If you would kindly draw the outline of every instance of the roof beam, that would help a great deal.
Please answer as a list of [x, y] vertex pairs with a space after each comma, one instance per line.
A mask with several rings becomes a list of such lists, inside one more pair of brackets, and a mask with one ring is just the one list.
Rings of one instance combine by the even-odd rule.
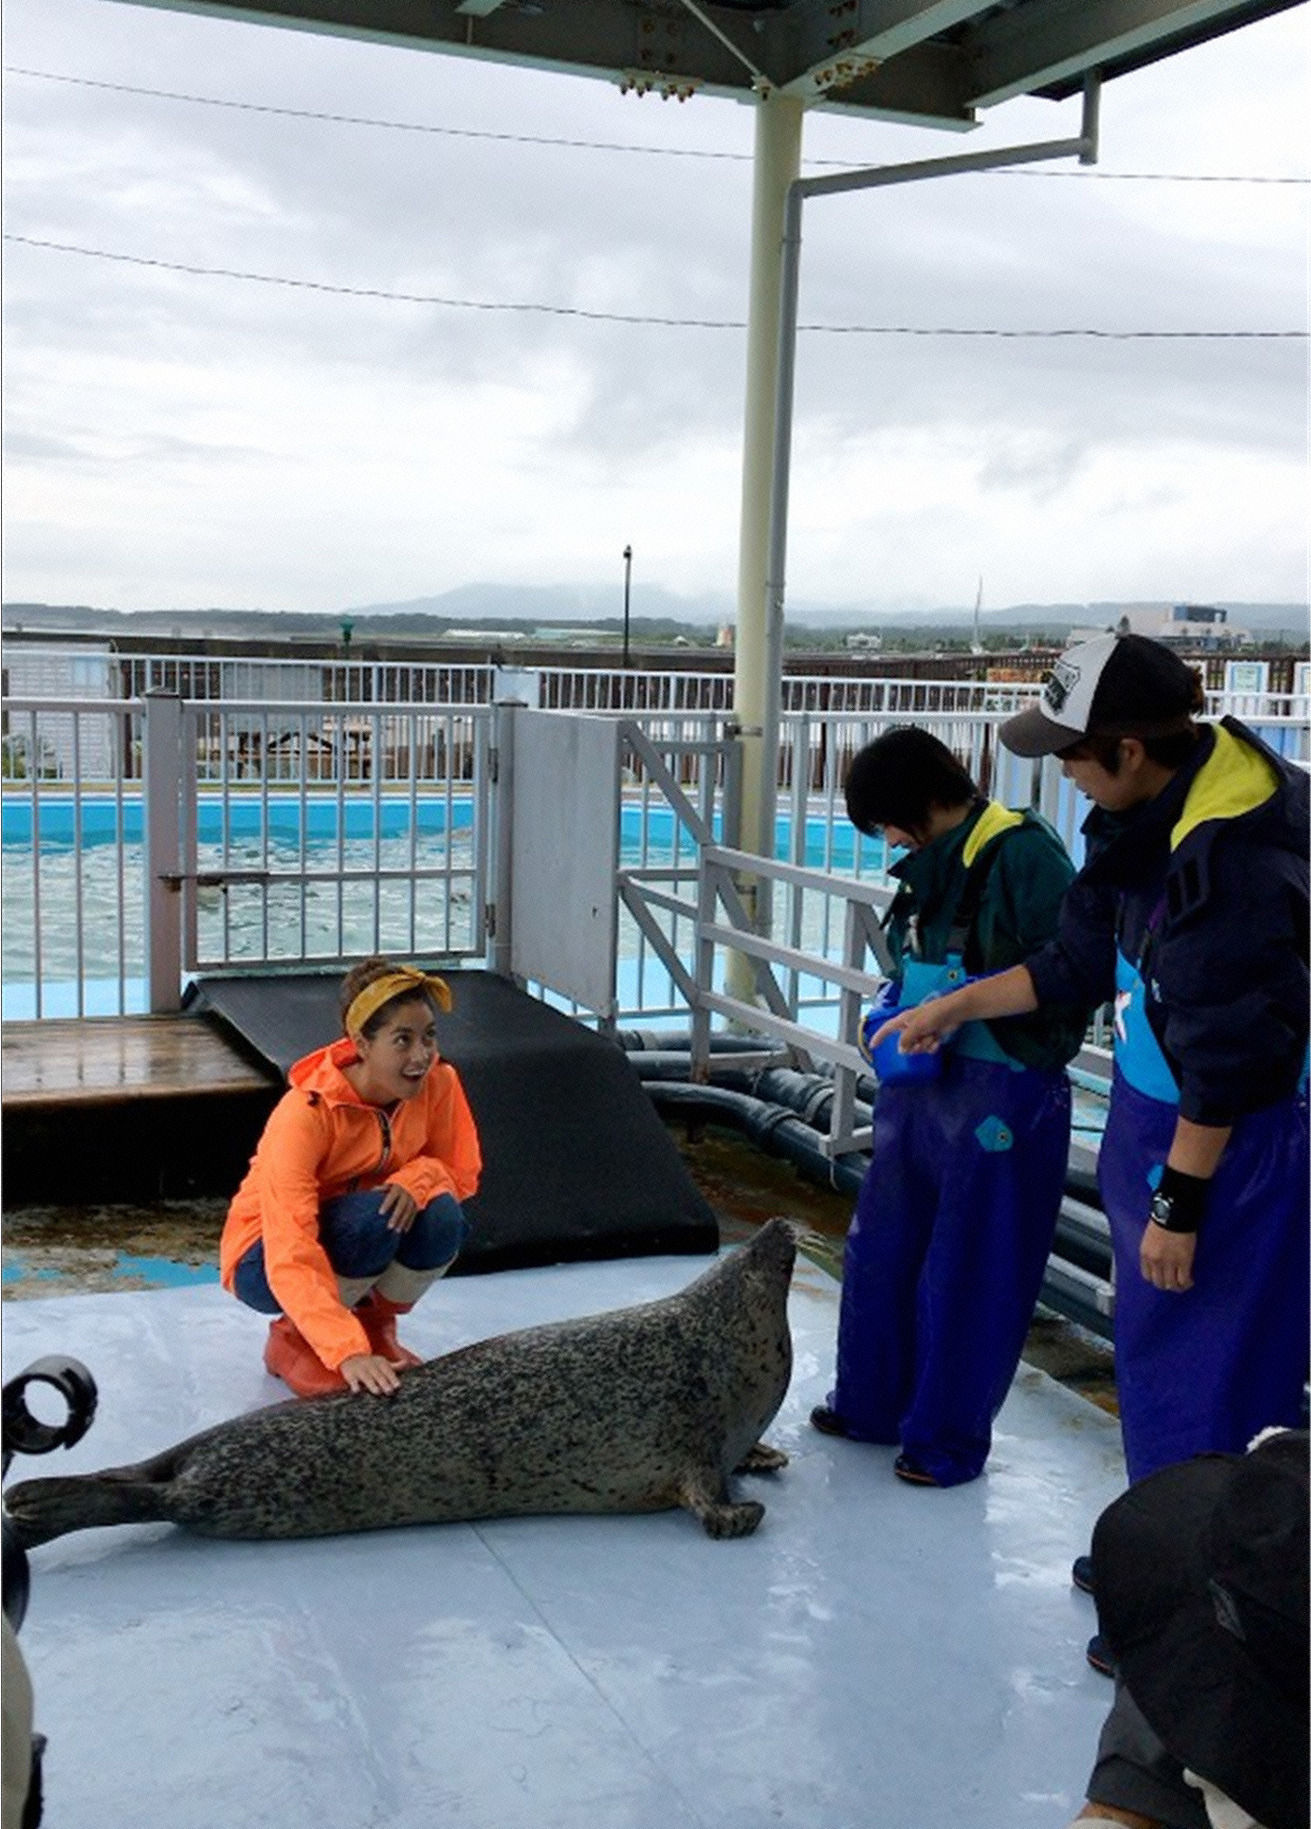
[[830, 90], [835, 70], [868, 76], [877, 67], [987, 10], [987, 0], [809, 0], [770, 17], [765, 35], [777, 66], [789, 72], [783, 83], [784, 91], [809, 100]]
[[978, 11], [984, 0], [812, 0], [809, 44], [819, 55], [819, 30], [831, 7], [856, 9], [868, 37], [890, 61], [843, 56], [819, 67], [830, 79], [821, 84], [808, 77], [788, 41], [796, 35], [783, 14], [763, 15], [761, 32], [740, 9], [698, 0], [698, 6], [726, 38], [743, 47], [736, 53], [676, 0], [548, 0], [540, 12], [493, 0], [362, 0], [130, 0], [131, 4], [565, 71], [611, 80], [661, 78], [650, 86], [683, 96], [699, 90], [743, 100], [753, 98], [752, 65], [779, 88], [798, 78], [811, 105], [923, 125], [961, 128], [975, 122], [966, 97], [965, 61], [957, 46], [914, 42], [918, 33], [943, 29], [947, 19]]
[[[969, 96], [979, 106], [990, 106], [1017, 95], [1057, 87], [1066, 93], [1086, 71], [1150, 61], [1154, 48], [1169, 40], [1179, 45], [1245, 24], [1253, 9], [1230, 0], [1020, 0], [1020, 4], [961, 34], [971, 65]], [[1291, 0], [1278, 0], [1261, 11], [1276, 11]]]
[[839, 70], [839, 79], [819, 93], [811, 108], [824, 112], [849, 112], [907, 124], [961, 130], [975, 126], [977, 118], [969, 97], [969, 62], [964, 52], [952, 44], [928, 43], [911, 48], [885, 63], [859, 71], [844, 81]]
[[[168, 10], [361, 39], [386, 44], [522, 64], [611, 79], [650, 75], [673, 79], [680, 94], [702, 89], [743, 98], [751, 96], [751, 78], [742, 61], [688, 12], [659, 0], [654, 4], [615, 4], [613, 0], [552, 0], [540, 10], [498, 3], [492, 11], [457, 9], [456, 0], [258, 0], [257, 4], [228, 4], [218, 0], [130, 0]], [[742, 31], [742, 13], [719, 8], [730, 33]]]
[[781, 0], [773, 10], [752, 13], [714, 0], [502, 0], [224, 0], [131, 0], [164, 9], [312, 31], [616, 80], [682, 98], [700, 90], [745, 101], [766, 82], [816, 108], [933, 126], [969, 127], [975, 110], [1026, 92], [1061, 98], [1077, 89], [1088, 70], [1117, 75], [1291, 6], [1300, 0], [1015, 0], [1005, 7], [983, 0]]

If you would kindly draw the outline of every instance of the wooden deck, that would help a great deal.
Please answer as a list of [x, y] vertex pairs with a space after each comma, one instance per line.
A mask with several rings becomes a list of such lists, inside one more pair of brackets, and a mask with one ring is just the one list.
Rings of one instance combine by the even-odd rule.
[[199, 1015], [184, 1014], [74, 1020], [5, 1022], [0, 1040], [0, 1095], [5, 1111], [106, 1104], [152, 1098], [243, 1093], [265, 1089], [276, 1082], [272, 1073], [255, 1065], [210, 1021]]

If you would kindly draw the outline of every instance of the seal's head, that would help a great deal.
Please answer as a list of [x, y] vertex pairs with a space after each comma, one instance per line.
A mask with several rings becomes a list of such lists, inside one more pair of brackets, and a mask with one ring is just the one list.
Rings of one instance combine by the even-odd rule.
[[779, 1277], [785, 1281], [790, 1280], [802, 1228], [786, 1218], [774, 1217], [761, 1227], [747, 1248], [747, 1253], [753, 1262], [753, 1266]]

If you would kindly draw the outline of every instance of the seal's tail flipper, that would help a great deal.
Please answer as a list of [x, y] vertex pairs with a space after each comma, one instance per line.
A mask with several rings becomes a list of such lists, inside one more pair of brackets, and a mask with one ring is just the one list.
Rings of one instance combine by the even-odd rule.
[[88, 1475], [39, 1478], [19, 1483], [6, 1492], [3, 1503], [16, 1528], [20, 1545], [27, 1550], [71, 1531], [107, 1525], [169, 1520], [168, 1481], [149, 1477], [152, 1463]]

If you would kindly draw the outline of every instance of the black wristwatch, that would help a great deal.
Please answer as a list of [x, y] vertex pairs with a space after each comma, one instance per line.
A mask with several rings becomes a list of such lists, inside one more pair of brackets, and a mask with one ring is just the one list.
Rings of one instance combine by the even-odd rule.
[[1192, 1234], [1197, 1232], [1206, 1203], [1209, 1180], [1187, 1174], [1167, 1166], [1163, 1171], [1159, 1185], [1153, 1194], [1149, 1209], [1149, 1217], [1152, 1223], [1169, 1232]]

